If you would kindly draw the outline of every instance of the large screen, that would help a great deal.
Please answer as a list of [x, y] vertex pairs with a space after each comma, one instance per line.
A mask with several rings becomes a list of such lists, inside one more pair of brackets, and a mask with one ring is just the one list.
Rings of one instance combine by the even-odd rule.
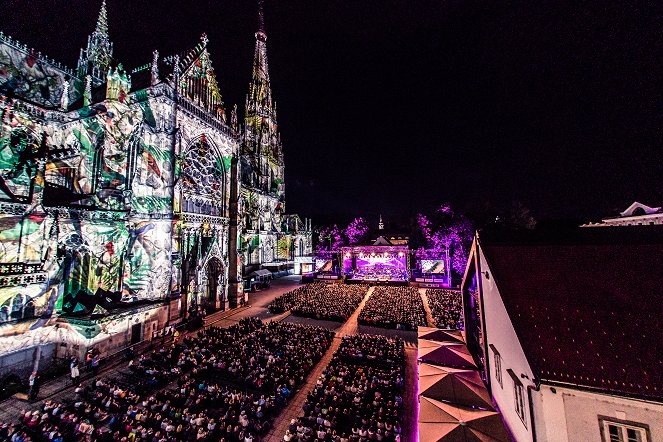
[[421, 269], [423, 273], [444, 274], [445, 272], [445, 260], [435, 260], [425, 259], [420, 261], [421, 265]]
[[333, 263], [331, 259], [316, 259], [316, 272], [328, 272], [333, 270]]

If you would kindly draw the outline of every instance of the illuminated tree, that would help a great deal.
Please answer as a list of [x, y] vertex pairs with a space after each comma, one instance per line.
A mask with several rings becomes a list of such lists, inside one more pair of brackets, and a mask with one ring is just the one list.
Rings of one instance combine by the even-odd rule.
[[368, 233], [369, 230], [367, 222], [363, 217], [357, 217], [349, 224], [345, 230], [345, 235], [348, 241], [348, 244], [352, 245], [357, 244], [363, 241]]
[[337, 250], [345, 244], [345, 240], [342, 229], [338, 225], [334, 224], [334, 225], [326, 227], [320, 230], [319, 237], [319, 241], [317, 247], [317, 252], [326, 251], [332, 251]]
[[474, 229], [471, 222], [462, 214], [456, 211], [448, 204], [441, 204], [430, 217], [421, 214], [417, 215], [416, 222], [417, 234], [421, 235], [426, 248], [434, 253], [438, 252], [442, 256], [448, 248], [451, 259], [451, 269], [455, 276], [461, 276], [465, 269], [474, 233]]

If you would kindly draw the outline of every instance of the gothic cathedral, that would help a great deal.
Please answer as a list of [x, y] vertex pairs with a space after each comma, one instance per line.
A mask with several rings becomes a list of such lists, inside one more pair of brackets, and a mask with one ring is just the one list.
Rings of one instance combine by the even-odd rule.
[[147, 339], [156, 331], [184, 320], [190, 310], [204, 308], [211, 312], [236, 307], [246, 301], [247, 276], [255, 270], [288, 271], [296, 260], [311, 254], [311, 225], [295, 215], [285, 215], [285, 185], [283, 152], [268, 72], [265, 32], [261, 7], [253, 70], [241, 126], [235, 105], [228, 117], [204, 36], [188, 53], [163, 56], [154, 50], [148, 64], [128, 70], [114, 58], [104, 0], [95, 28], [81, 52], [77, 68], [72, 70], [0, 32], [0, 329], [0, 355], [29, 349], [38, 344], [58, 356], [77, 354], [93, 346], [106, 354], [129, 343]]

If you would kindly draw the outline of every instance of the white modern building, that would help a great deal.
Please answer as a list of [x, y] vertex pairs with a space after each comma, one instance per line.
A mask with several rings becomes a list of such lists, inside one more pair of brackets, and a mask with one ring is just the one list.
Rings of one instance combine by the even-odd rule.
[[650, 207], [636, 201], [630, 205], [627, 209], [621, 212], [616, 216], [603, 218], [600, 222], [586, 224], [581, 227], [629, 226], [634, 225], [663, 225], [663, 211], [661, 207]]
[[526, 231], [478, 232], [474, 241], [462, 286], [468, 348], [472, 352], [505, 423], [516, 441], [591, 442], [651, 442], [663, 440], [663, 318], [661, 284], [663, 276], [663, 226], [642, 227], [606, 227], [602, 229], [575, 229], [565, 232]]

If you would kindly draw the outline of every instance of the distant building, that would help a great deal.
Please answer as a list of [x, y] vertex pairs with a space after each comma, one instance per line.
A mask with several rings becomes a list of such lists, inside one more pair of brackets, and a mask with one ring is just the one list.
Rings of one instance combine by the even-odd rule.
[[625, 210], [620, 212], [618, 216], [603, 218], [600, 222], [594, 223], [589, 223], [582, 226], [583, 227], [625, 226], [638, 225], [663, 225], [663, 211], [661, 207], [650, 207], [638, 202], [634, 202]]
[[386, 228], [381, 215], [380, 214], [377, 229], [369, 229], [369, 235], [373, 246], [401, 246], [409, 244], [409, 234], [402, 229], [397, 227], [395, 229], [391, 224]]
[[508, 232], [479, 232], [475, 237], [462, 286], [468, 347], [479, 366], [490, 392], [515, 440], [561, 442], [591, 441], [648, 442], [663, 440], [663, 319], [661, 287], [663, 280], [663, 226], [646, 227], [606, 227], [602, 229], [576, 229], [566, 232], [545, 233], [536, 230]]

